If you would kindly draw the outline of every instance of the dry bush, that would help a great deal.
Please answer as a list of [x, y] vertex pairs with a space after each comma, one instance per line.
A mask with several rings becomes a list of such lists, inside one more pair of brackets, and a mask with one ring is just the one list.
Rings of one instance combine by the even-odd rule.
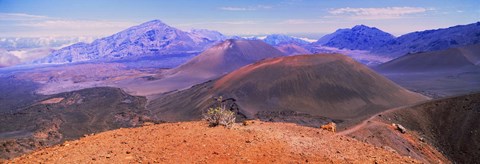
[[216, 102], [214, 106], [206, 110], [203, 114], [203, 119], [209, 122], [210, 126], [215, 126], [222, 125], [228, 128], [232, 127], [235, 122], [236, 116], [235, 112], [231, 111], [227, 109], [222, 97], [221, 96], [217, 98], [214, 98]]

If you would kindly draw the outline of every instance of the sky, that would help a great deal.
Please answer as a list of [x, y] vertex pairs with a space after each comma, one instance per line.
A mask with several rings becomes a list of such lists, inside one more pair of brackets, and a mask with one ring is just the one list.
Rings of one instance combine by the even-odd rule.
[[156, 19], [160, 20], [171, 26], [184, 30], [189, 30], [194, 28], [216, 30], [227, 35], [238, 35], [245, 36], [277, 33], [284, 34], [311, 34], [312, 39], [323, 34], [331, 33], [340, 28], [350, 28], [359, 24], [376, 27], [397, 36], [410, 32], [424, 30], [450, 27], [456, 25], [473, 23], [480, 21], [480, 0], [0, 0], [0, 37], [47, 37], [70, 36], [107, 36], [141, 23]]

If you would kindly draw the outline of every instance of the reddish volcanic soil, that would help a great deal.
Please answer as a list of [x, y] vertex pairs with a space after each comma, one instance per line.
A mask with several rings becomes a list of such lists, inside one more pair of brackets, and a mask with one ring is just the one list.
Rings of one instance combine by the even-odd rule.
[[70, 141], [58, 146], [43, 149], [20, 157], [7, 162], [9, 163], [133, 163], [145, 162], [164, 163], [288, 163], [295, 162], [308, 163], [420, 163], [413, 159], [396, 154], [384, 149], [360, 142], [349, 137], [336, 135], [331, 132], [315, 128], [303, 127], [286, 123], [267, 123], [257, 121], [249, 126], [236, 125], [231, 130], [223, 127], [210, 127], [204, 122], [169, 123], [129, 129], [120, 129], [86, 137], [76, 141]]

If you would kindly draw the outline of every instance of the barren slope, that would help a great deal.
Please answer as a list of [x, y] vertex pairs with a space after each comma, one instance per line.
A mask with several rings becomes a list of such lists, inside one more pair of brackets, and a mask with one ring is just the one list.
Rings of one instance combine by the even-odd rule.
[[158, 163], [287, 163], [293, 162], [306, 163], [372, 163], [376, 162], [383, 163], [418, 163], [418, 161], [366, 144], [344, 136], [336, 136], [329, 132], [314, 128], [302, 127], [290, 124], [280, 123], [267, 123], [257, 122], [248, 126], [236, 125], [232, 130], [221, 127], [210, 128], [205, 122], [187, 122], [183, 123], [170, 123], [130, 129], [120, 129], [86, 137], [76, 141], [69, 141], [62, 145], [44, 149], [8, 162], [17, 163], [37, 163], [41, 162], [52, 163], [88, 163], [92, 162], [105, 163], [145, 163], [149, 162]]
[[174, 76], [189, 76], [200, 77], [208, 79], [217, 77], [224, 74], [228, 73], [241, 67], [258, 61], [267, 58], [271, 58], [284, 56], [284, 54], [273, 47], [259, 40], [234, 40], [230, 39], [213, 47], [208, 49], [192, 59], [171, 71]]
[[417, 72], [436, 72], [449, 71], [470, 70], [480, 70], [480, 44], [476, 44], [474, 45], [464, 46], [462, 47], [452, 48], [445, 50], [411, 54], [406, 55], [378, 66], [377, 69], [383, 72], [402, 72], [406, 73]]
[[241, 67], [258, 61], [263, 59], [284, 56], [284, 54], [273, 47], [261, 41], [255, 40], [235, 40], [229, 39], [208, 49], [184, 64], [166, 72], [159, 80], [141, 81], [135, 80], [119, 85], [135, 95], [151, 95], [170, 91], [180, 89], [184, 89], [193, 85], [217, 78]]
[[[444, 161], [448, 159], [457, 163], [475, 163], [479, 161], [480, 153], [480, 93], [473, 94], [436, 100], [412, 106], [390, 110], [377, 115], [358, 127], [341, 133], [363, 140], [378, 146], [387, 146], [392, 148], [403, 155], [408, 155], [418, 159], [424, 160], [430, 163], [435, 163], [439, 160]], [[395, 130], [391, 125], [393, 123], [399, 124], [407, 128], [407, 134], [402, 134]]]
[[240, 114], [250, 118], [260, 118], [264, 120], [295, 122], [310, 126], [318, 126], [328, 121], [347, 122], [366, 118], [375, 113], [393, 107], [401, 106], [425, 100], [424, 97], [404, 89], [366, 67], [342, 55], [303, 55], [269, 59], [243, 67], [215, 81], [200, 84], [186, 90], [167, 94], [151, 102], [148, 108], [154, 112], [159, 118], [169, 121], [190, 120], [199, 118], [202, 109], [206, 109], [211, 104], [210, 99], [214, 96], [222, 96], [230, 99], [238, 106]]
[[380, 65], [375, 69], [398, 84], [404, 87], [430, 96], [435, 98], [468, 94], [480, 91], [480, 44], [473, 45], [465, 46], [439, 51], [435, 51], [422, 53], [410, 54]]

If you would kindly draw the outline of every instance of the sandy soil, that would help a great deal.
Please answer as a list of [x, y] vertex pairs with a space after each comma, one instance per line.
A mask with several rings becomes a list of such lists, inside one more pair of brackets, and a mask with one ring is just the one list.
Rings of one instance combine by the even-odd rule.
[[133, 163], [145, 162], [164, 163], [290, 163], [294, 162], [305, 163], [420, 163], [416, 160], [393, 153], [387, 150], [363, 143], [349, 137], [335, 135], [334, 133], [314, 128], [310, 128], [284, 123], [266, 123], [257, 121], [253, 124], [248, 126], [236, 125], [231, 130], [223, 127], [208, 127], [205, 121], [197, 122], [171, 123], [147, 126], [129, 129], [120, 129], [86, 137], [76, 141], [70, 141], [58, 146], [43, 149], [7, 162], [10, 163]]

